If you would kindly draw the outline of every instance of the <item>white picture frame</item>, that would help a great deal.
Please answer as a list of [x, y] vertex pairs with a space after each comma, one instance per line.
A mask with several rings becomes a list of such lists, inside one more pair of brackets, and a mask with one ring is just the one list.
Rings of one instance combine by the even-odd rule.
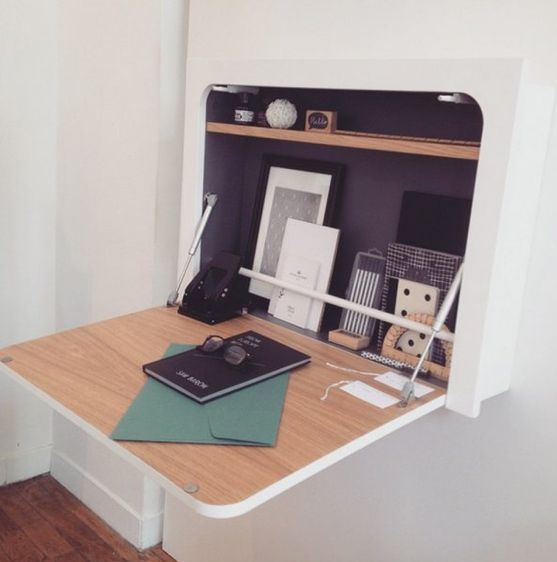
[[[252, 269], [257, 272], [276, 277], [278, 262], [287, 221], [291, 218], [319, 225], [328, 224], [331, 219], [334, 197], [340, 178], [342, 167], [336, 164], [321, 162], [272, 157], [264, 157], [259, 190], [259, 203], [255, 210], [261, 209], [252, 228], [253, 262]], [[253, 294], [270, 299], [273, 292], [273, 286], [258, 280], [251, 280], [249, 290]]]

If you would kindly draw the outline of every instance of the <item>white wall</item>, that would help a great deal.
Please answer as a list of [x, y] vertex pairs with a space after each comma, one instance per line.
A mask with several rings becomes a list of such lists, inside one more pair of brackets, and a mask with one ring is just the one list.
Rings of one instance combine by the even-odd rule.
[[57, 328], [62, 329], [143, 308], [152, 303], [154, 243], [159, 131], [160, 2], [153, 0], [99, 0], [59, 0], [59, 99], [57, 242]]
[[171, 290], [175, 287], [177, 274], [179, 227], [179, 211], [181, 191], [184, 120], [185, 87], [189, 0], [166, 0], [161, 3], [161, 23], [160, 100], [159, 141], [156, 210], [153, 303], [158, 304], [165, 303]]
[[[470, 420], [443, 410], [404, 429], [261, 508], [255, 520], [255, 558], [273, 562], [289, 560], [365, 562], [434, 561], [519, 562], [528, 559], [544, 562], [554, 560], [557, 537], [551, 530], [557, 520], [557, 489], [554, 484], [557, 460], [551, 429], [557, 425], [557, 412], [552, 401], [557, 392], [557, 370], [552, 363], [550, 318], [557, 309], [557, 298], [553, 289], [557, 258], [557, 228], [553, 217], [557, 202], [557, 120], [554, 116], [529, 274], [525, 302], [508, 304], [523, 308], [520, 343], [513, 370], [512, 390], [483, 404], [480, 419]], [[549, 1], [442, 2], [438, 0], [396, 3], [349, 0], [343, 3], [310, 1], [298, 2], [192, 0], [188, 57], [245, 60], [267, 58], [317, 59], [521, 57], [527, 58], [529, 80], [557, 87], [557, 36], [552, 28], [557, 16], [557, 5]]]
[[[35, 337], [55, 330], [55, 230], [57, 86], [56, 63], [56, 1], [13, 0], [0, 2], [0, 348], [15, 342]], [[22, 479], [48, 470], [50, 459], [51, 411], [0, 373], [0, 485]]]
[[56, 61], [56, 2], [52, 0], [41, 2], [34, 0], [0, 2], [0, 347], [52, 331], [55, 324], [55, 229], [57, 90]]
[[208, 58], [345, 59], [434, 58], [523, 57], [531, 61], [533, 77], [546, 83], [554, 83], [557, 69], [551, 62], [557, 49], [557, 37], [554, 32], [555, 4], [552, 0], [471, 0], [467, 2], [456, 0], [428, 0], [417, 6], [410, 0], [398, 2], [351, 0], [344, 2], [309, 0], [239, 0], [233, 3], [222, 0], [193, 0], [191, 4], [190, 35], [188, 58]]
[[0, 306], [3, 316], [0, 325], [0, 346], [51, 332], [162, 303], [175, 283], [182, 151], [185, 60], [188, 0], [89, 0], [3, 1], [0, 6], [0, 186], [2, 201], [0, 208]]
[[99, 0], [59, 0], [59, 96], [57, 258], [57, 329], [63, 329], [164, 303], [176, 280], [177, 248], [183, 126], [184, 82], [187, 29], [187, 0]]

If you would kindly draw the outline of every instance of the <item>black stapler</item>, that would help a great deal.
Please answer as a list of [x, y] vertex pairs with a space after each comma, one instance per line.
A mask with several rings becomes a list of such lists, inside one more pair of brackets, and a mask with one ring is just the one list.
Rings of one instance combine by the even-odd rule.
[[208, 324], [216, 324], [229, 319], [241, 313], [246, 303], [248, 280], [240, 277], [238, 273], [241, 262], [240, 256], [225, 252], [221, 252], [203, 267], [186, 288], [183, 297], [178, 313], [201, 321]]

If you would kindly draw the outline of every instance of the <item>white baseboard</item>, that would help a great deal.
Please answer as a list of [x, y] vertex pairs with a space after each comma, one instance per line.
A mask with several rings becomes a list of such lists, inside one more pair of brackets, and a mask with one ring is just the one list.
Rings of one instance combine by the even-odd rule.
[[52, 444], [8, 454], [0, 458], [0, 485], [5, 485], [29, 479], [49, 472], [51, 464]]
[[141, 516], [111, 490], [102, 484], [84, 469], [76, 464], [64, 454], [54, 450], [52, 454], [51, 472], [52, 476], [105, 521], [111, 527], [137, 548], [142, 549], [161, 543], [162, 535], [163, 515], [162, 511], [154, 515], [146, 517]]

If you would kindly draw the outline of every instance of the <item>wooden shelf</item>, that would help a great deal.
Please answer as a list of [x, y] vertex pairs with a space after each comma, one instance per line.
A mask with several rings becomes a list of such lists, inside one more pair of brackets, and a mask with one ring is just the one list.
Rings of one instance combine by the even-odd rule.
[[371, 150], [392, 152], [469, 160], [478, 160], [479, 154], [479, 144], [435, 139], [420, 139], [409, 137], [402, 137], [356, 133], [350, 134], [344, 131], [330, 134], [295, 130], [277, 129], [212, 122], [207, 122], [207, 132], [286, 141]]

